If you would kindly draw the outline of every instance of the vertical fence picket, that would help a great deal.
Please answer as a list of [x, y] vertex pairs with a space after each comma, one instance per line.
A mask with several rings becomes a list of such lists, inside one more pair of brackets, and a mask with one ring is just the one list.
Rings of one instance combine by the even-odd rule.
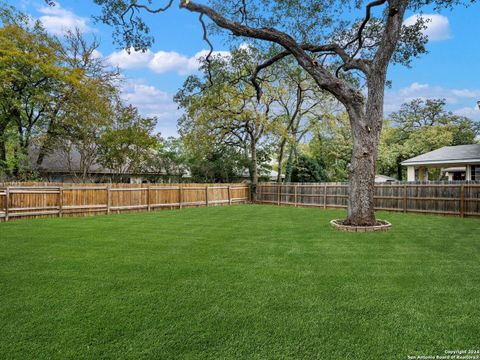
[[58, 216], [61, 217], [63, 216], [63, 187], [59, 187], [58, 192], [59, 190], [58, 199]]
[[465, 209], [465, 186], [466, 185], [462, 184], [460, 190], [460, 216], [463, 217], [464, 217]]
[[324, 191], [323, 204], [323, 208], [326, 209], [327, 207], [327, 191], [328, 187], [326, 183], [324, 186]]
[[297, 190], [298, 186], [296, 185], [294, 185], [294, 206], [297, 207]]
[[180, 185], [179, 187], [178, 191], [179, 190], [178, 194], [179, 200], [179, 209], [182, 209], [182, 202], [183, 198], [182, 200], [183, 196], [182, 188]]
[[107, 210], [107, 214], [110, 214], [111, 210], [110, 211], [111, 205], [111, 190], [110, 186], [108, 186], [106, 187], [107, 195], [107, 205], [106, 203]]
[[9, 187], [6, 187], [5, 193], [6, 198], [5, 203], [5, 221], [8, 221], [9, 219], [9, 206], [10, 198]]
[[150, 184], [147, 188], [147, 211], [151, 211], [151, 187]]

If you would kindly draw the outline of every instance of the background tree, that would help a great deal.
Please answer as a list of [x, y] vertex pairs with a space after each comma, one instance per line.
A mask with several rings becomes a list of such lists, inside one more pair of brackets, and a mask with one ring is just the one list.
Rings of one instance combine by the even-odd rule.
[[155, 118], [148, 118], [141, 116], [136, 108], [130, 105], [125, 106], [119, 100], [114, 110], [114, 115], [113, 124], [106, 129], [99, 142], [98, 157], [98, 162], [106, 168], [112, 170], [112, 178], [114, 182], [120, 182], [124, 181], [124, 175], [129, 174], [138, 174], [149, 171], [148, 165], [151, 163], [150, 158], [156, 155], [159, 145], [159, 135], [152, 135], [157, 121]]
[[[283, 173], [285, 173], [285, 182], [291, 182], [292, 166], [297, 152], [297, 148], [299, 144], [316, 122], [320, 121], [322, 110], [322, 103], [327, 101], [328, 97], [318, 89], [318, 87], [312, 82], [311, 77], [289, 59], [285, 59], [277, 64], [277, 66], [269, 68], [270, 79], [269, 86], [275, 89], [272, 93], [274, 104], [272, 111], [276, 117], [274, 130], [272, 136], [278, 145], [277, 154], [277, 182], [281, 182]], [[287, 150], [287, 159], [285, 165], [285, 153]], [[263, 76], [264, 81], [267, 79]]]
[[258, 167], [259, 159], [258, 152], [264, 136], [272, 131], [274, 117], [271, 111], [274, 101], [273, 96], [266, 94], [261, 100], [257, 101], [254, 87], [248, 82], [243, 80], [248, 72], [248, 68], [251, 55], [248, 50], [239, 49], [232, 52], [232, 56], [228, 58], [217, 57], [212, 65], [205, 64], [203, 68], [203, 78], [201, 79], [196, 76], [189, 77], [182, 88], [174, 98], [185, 112], [179, 122], [179, 130], [181, 135], [190, 146], [199, 147], [206, 146], [204, 154], [216, 154], [218, 150], [214, 152], [208, 151], [211, 146], [224, 152], [223, 147], [228, 146], [236, 148], [236, 151], [242, 152], [249, 160], [248, 170], [252, 184], [257, 184], [259, 176]]
[[325, 166], [320, 159], [301, 154], [296, 160], [292, 167], [292, 173], [291, 178], [293, 182], [321, 182], [326, 181]]
[[[12, 174], [18, 177], [22, 170], [29, 167], [28, 159], [29, 151], [33, 141], [38, 139], [45, 134], [49, 121], [56, 116], [56, 105], [67, 89], [79, 82], [80, 74], [73, 69], [64, 66], [60, 53], [61, 45], [57, 39], [49, 36], [38, 21], [33, 23], [29, 17], [17, 12], [12, 8], [4, 6], [0, 11], [0, 19], [2, 23], [0, 30], [0, 84], [2, 96], [1, 101], [1, 130], [5, 132], [7, 126], [12, 126], [17, 130], [15, 146], [13, 148], [13, 165]], [[5, 166], [6, 160], [6, 145], [4, 141], [0, 141], [0, 160]]]
[[325, 176], [328, 181], [341, 182], [348, 180], [348, 166], [351, 160], [353, 144], [352, 136], [350, 128], [348, 116], [344, 113], [338, 113], [332, 109], [329, 112], [325, 112], [321, 122], [317, 123], [312, 132], [312, 138], [308, 145], [309, 152], [325, 166]]
[[165, 180], [168, 182], [181, 182], [183, 176], [188, 174], [188, 155], [181, 138], [169, 137], [166, 139], [160, 139], [159, 147], [155, 155], [154, 155], [148, 159], [149, 162], [147, 168], [151, 169], [149, 177], [149, 181], [154, 182], [164, 182]]
[[113, 101], [117, 94], [116, 90], [97, 79], [88, 79], [75, 89], [75, 94], [63, 106], [63, 111], [56, 125], [52, 126], [43, 148], [44, 154], [47, 152], [60, 151], [69, 169], [69, 173], [79, 182], [89, 182], [92, 168], [99, 163], [99, 152], [101, 143], [108, 129], [112, 126], [114, 115]]
[[232, 147], [224, 146], [212, 149], [207, 153], [200, 154], [194, 153], [190, 154], [188, 161], [192, 181], [197, 182], [218, 182], [227, 183], [237, 181], [243, 177], [245, 169], [247, 169], [249, 165], [249, 160], [243, 153]]
[[[108, 114], [109, 109], [116, 100], [120, 78], [117, 71], [109, 69], [104, 60], [95, 54], [100, 44], [95, 37], [91, 42], [86, 40], [78, 28], [66, 32], [59, 50], [59, 56], [65, 67], [80, 76], [73, 86], [65, 87], [58, 95], [51, 114], [47, 118], [46, 132], [38, 145], [39, 150], [35, 165], [40, 167], [46, 155], [57, 148], [58, 140], [75, 139], [71, 134], [65, 134], [65, 127], [81, 129], [83, 122], [90, 130], [84, 129], [91, 134], [91, 126], [97, 121], [100, 130], [112, 117]], [[77, 139], [84, 139], [83, 135], [76, 138]]]

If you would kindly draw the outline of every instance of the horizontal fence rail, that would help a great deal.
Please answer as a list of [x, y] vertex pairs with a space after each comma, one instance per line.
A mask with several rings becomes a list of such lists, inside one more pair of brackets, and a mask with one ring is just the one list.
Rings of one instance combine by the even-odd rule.
[[[470, 183], [394, 183], [390, 184], [375, 184], [375, 210], [417, 213], [451, 215], [464, 217], [469, 216], [480, 216], [480, 184]], [[262, 183], [257, 186], [256, 195], [256, 203], [297, 206], [307, 206], [327, 208], [347, 208], [348, 185], [340, 183], [297, 184], [293, 183], [286, 184], [267, 183]]]
[[250, 198], [250, 192], [248, 184], [167, 184], [163, 186], [159, 184], [111, 184], [99, 186], [98, 184], [66, 184], [54, 185], [50, 183], [6, 183], [0, 185], [0, 221], [7, 221], [20, 218], [82, 216], [101, 214], [119, 213], [125, 211], [147, 211], [202, 206], [229, 205], [248, 202]]

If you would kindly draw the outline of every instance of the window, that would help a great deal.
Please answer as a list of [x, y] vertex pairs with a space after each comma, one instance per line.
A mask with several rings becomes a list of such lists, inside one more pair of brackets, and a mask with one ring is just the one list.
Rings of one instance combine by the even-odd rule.
[[471, 168], [471, 180], [475, 180], [480, 181], [480, 165], [472, 165]]
[[61, 174], [54, 174], [50, 176], [50, 181], [53, 182], [60, 183], [64, 182], [64, 176]]
[[456, 181], [464, 181], [465, 179], [465, 172], [453, 172], [453, 180]]

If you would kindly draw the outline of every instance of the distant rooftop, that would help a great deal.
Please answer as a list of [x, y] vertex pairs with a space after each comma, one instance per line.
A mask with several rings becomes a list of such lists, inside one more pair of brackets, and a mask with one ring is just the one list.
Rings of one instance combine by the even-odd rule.
[[378, 174], [376, 175], [375, 176], [375, 181], [376, 183], [383, 182], [393, 182], [398, 180], [394, 178], [389, 176]]
[[473, 144], [469, 145], [447, 146], [412, 158], [404, 161], [400, 164], [405, 165], [418, 165], [441, 164], [450, 164], [473, 163], [480, 163], [480, 144]]

